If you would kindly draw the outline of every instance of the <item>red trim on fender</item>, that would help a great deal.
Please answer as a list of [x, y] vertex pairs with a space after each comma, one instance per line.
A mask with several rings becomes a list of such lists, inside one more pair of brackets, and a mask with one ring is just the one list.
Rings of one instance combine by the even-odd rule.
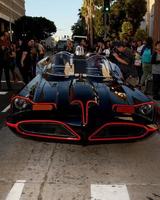
[[82, 112], [82, 122], [84, 126], [85, 124], [85, 116], [84, 105], [82, 101], [80, 100], [73, 100], [71, 103], [71, 105], [76, 105], [76, 104], [80, 105]]
[[[40, 138], [52, 139], [64, 141], [69, 140], [75, 141], [79, 141], [81, 138], [77, 133], [66, 124], [62, 122], [54, 120], [23, 120], [25, 121], [21, 121], [15, 124], [7, 122], [6, 121], [6, 125], [12, 128], [16, 129], [17, 132], [25, 136], [28, 136]], [[23, 123], [34, 123], [32, 122], [38, 123], [36, 122], [41, 123], [54, 123], [59, 125], [63, 125], [66, 129], [67, 130], [73, 134], [73, 135], [77, 137], [75, 138], [64, 138], [56, 136], [49, 136], [41, 135], [30, 133], [25, 132], [20, 130], [18, 126]]]
[[89, 110], [89, 104], [92, 104], [90, 103], [98, 105], [98, 102], [95, 100], [89, 100], [88, 102], [87, 100], [86, 107], [86, 120], [85, 124], [88, 124], [88, 122], [89, 114], [88, 116]]
[[135, 107], [143, 106], [144, 105], [148, 104], [152, 105], [156, 103], [152, 101], [148, 102], [144, 102], [139, 104], [132, 105]]
[[88, 123], [88, 116], [89, 104], [92, 104], [90, 103], [94, 104], [93, 103], [99, 105], [98, 104], [97, 101], [93, 100], [89, 100], [85, 103], [87, 104], [85, 106], [84, 103], [80, 100], [74, 100], [70, 103], [73, 105], [78, 104], [81, 106], [82, 112], [82, 119], [83, 125], [87, 125]]
[[149, 105], [147, 104], [152, 105], [156, 103], [152, 101], [151, 102], [147, 102], [139, 104], [133, 105], [118, 104], [114, 104], [112, 107], [112, 110], [119, 113], [124, 113], [133, 114], [134, 113], [136, 108], [144, 105]]
[[[111, 123], [107, 123], [103, 125], [99, 128], [92, 134], [90, 135], [88, 139], [90, 140], [88, 141], [106, 141], [121, 140], [125, 140], [140, 139], [144, 137], [150, 133], [152, 133], [158, 130], [156, 129], [158, 128], [154, 128], [150, 127], [135, 123], [123, 122], [109, 122]], [[104, 138], [96, 138], [96, 136], [100, 131], [108, 126], [117, 126], [115, 125], [128, 126], [132, 126], [144, 128], [146, 131], [143, 135], [139, 136], [124, 137]]]

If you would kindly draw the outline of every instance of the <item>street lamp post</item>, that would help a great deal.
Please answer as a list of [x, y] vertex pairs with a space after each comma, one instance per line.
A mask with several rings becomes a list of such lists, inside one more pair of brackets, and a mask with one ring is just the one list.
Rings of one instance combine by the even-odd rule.
[[89, 0], [89, 31], [90, 43], [91, 49], [93, 46], [93, 17], [92, 14], [93, 16], [92, 9], [93, 5], [92, 0]]
[[109, 19], [110, 5], [110, 0], [104, 0], [104, 29], [105, 27], [104, 35], [104, 39], [106, 39], [109, 32], [109, 22], [110, 24]]

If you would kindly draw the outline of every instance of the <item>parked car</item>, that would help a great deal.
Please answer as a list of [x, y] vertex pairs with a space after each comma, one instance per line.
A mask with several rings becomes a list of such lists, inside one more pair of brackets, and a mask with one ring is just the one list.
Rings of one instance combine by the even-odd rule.
[[16, 95], [11, 99], [11, 109], [6, 124], [12, 131], [21, 136], [26, 137], [46, 139], [54, 141], [72, 142], [86, 144], [111, 141], [125, 141], [145, 138], [146, 137], [157, 131], [157, 125], [159, 122], [159, 111], [157, 103], [137, 89], [128, 83], [124, 82], [120, 69], [114, 64], [108, 61], [104, 56], [96, 55], [88, 55], [88, 57], [78, 57], [66, 52], [60, 52], [52, 56], [45, 58], [38, 63], [37, 68], [37, 76]]

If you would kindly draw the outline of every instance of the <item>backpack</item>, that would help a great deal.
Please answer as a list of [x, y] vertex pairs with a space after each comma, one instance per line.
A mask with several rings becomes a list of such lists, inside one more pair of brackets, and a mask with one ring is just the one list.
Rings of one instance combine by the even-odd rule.
[[151, 53], [151, 49], [147, 48], [146, 47], [142, 55], [141, 60], [142, 58], [142, 63], [149, 63], [147, 64], [151, 63], [152, 54]]

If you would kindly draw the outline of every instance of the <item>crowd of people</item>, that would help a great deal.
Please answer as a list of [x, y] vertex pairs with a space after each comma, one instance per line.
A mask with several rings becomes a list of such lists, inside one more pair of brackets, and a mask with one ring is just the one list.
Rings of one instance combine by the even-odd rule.
[[[89, 51], [99, 54], [105, 55], [109, 60], [118, 65], [122, 72], [124, 81], [128, 81], [133, 80], [135, 86], [143, 90], [144, 94], [148, 94], [148, 83], [151, 79], [153, 84], [152, 87], [152, 92], [154, 100], [160, 100], [160, 41], [157, 41], [154, 45], [152, 39], [149, 37], [145, 40], [133, 40], [129, 41], [125, 40], [121, 41], [117, 39], [112, 41], [108, 40], [104, 42], [105, 41], [98, 41], [95, 45], [93, 49], [89, 49], [87, 44], [83, 39], [75, 49], [75, 53], [78, 55], [82, 55]], [[69, 48], [71, 52], [74, 52], [72, 41], [68, 41], [69, 47], [73, 48]], [[65, 48], [68, 49], [68, 46]]]
[[18, 39], [17, 41], [13, 42], [11, 42], [9, 32], [5, 32], [0, 35], [0, 89], [2, 89], [2, 76], [4, 71], [4, 73], [7, 86], [7, 90], [11, 90], [13, 89], [12, 84], [19, 82], [17, 81], [22, 81], [22, 83], [27, 84], [31, 79], [35, 77], [36, 69], [36, 64], [39, 60], [43, 58], [45, 54], [45, 50], [42, 44], [38, 41], [33, 39], [27, 40]]
[[[78, 45], [74, 46], [74, 42], [68, 39], [64, 50], [77, 55], [78, 56], [84, 55], [88, 52], [93, 52], [96, 54], [102, 54], [108, 58], [109, 60], [118, 65], [122, 72], [124, 81], [126, 81], [131, 78], [135, 78], [136, 82], [136, 87], [143, 90], [147, 95], [147, 81], [151, 79], [153, 80], [153, 89], [152, 87], [153, 98], [156, 100], [160, 100], [160, 41], [157, 41], [154, 45], [151, 37], [143, 41], [141, 40], [136, 41], [134, 40], [129, 41], [125, 40], [121, 41], [117, 39], [104, 41], [99, 41], [95, 43], [95, 46], [91, 49], [87, 43], [83, 38]], [[20, 39], [15, 42], [11, 42], [8, 32], [4, 32], [4, 33], [0, 35], [0, 90], [2, 86], [1, 82], [3, 70], [4, 72], [8, 90], [12, 90], [11, 78], [15, 84], [18, 80], [22, 80], [26, 85], [36, 74], [36, 65], [38, 61], [44, 57], [45, 53], [45, 49], [43, 45], [37, 40], [33, 39], [27, 40], [22, 40]], [[19, 73], [16, 71], [19, 70]]]

